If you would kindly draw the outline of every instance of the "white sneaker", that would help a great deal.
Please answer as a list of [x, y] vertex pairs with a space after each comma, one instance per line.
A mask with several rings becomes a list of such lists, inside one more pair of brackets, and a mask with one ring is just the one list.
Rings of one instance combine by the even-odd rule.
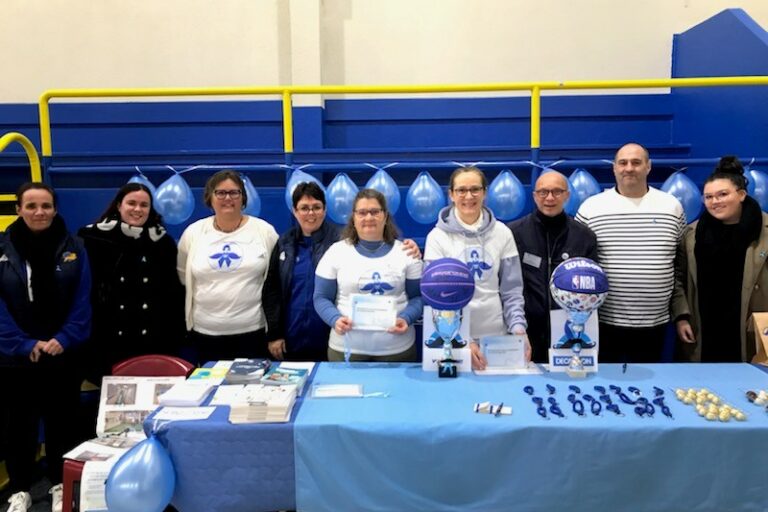
[[52, 512], [62, 512], [63, 506], [63, 484], [58, 484], [49, 489], [49, 494], [51, 494], [52, 504], [51, 508]]
[[31, 506], [32, 502], [30, 493], [26, 492], [17, 492], [11, 496], [8, 500], [9, 506], [6, 512], [27, 512]]

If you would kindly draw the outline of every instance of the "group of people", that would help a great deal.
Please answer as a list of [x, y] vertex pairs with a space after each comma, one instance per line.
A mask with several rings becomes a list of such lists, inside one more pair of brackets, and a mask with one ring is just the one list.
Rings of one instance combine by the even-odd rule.
[[[757, 351], [746, 335], [749, 313], [768, 309], [765, 261], [768, 250], [768, 218], [747, 194], [744, 171], [736, 157], [724, 157], [703, 187], [706, 210], [699, 221], [687, 226], [682, 206], [674, 197], [647, 185], [652, 163], [645, 148], [632, 142], [617, 150], [613, 164], [616, 186], [584, 201], [574, 219], [563, 211], [569, 195], [567, 178], [554, 170], [540, 175], [533, 188], [534, 212], [505, 226], [485, 204], [489, 183], [480, 168], [463, 166], [452, 173], [448, 187], [451, 204], [439, 212], [438, 222], [425, 241], [424, 259], [413, 240], [401, 241], [383, 194], [366, 188], [356, 195], [348, 223], [342, 228], [326, 221], [326, 195], [316, 183], [300, 183], [291, 194], [296, 225], [280, 236], [266, 221], [243, 213], [249, 199], [241, 176], [232, 170], [219, 171], [206, 182], [203, 199], [214, 215], [188, 225], [177, 245], [167, 233], [146, 186], [130, 183], [121, 188], [100, 219], [71, 236], [56, 209], [56, 194], [47, 184], [27, 182], [17, 193], [18, 218], [0, 238], [0, 379], [10, 417], [7, 465], [12, 491], [10, 511], [29, 509], [39, 420], [44, 420], [50, 482], [61, 482], [61, 455], [78, 441], [67, 418], [77, 406], [83, 376], [97, 383], [119, 359], [147, 353], [179, 354], [194, 363], [242, 357], [300, 360], [414, 361], [417, 357], [415, 328], [424, 308], [419, 289], [423, 265], [450, 256], [470, 265], [476, 288], [469, 306], [472, 366], [480, 370], [487, 364], [477, 342], [483, 335], [527, 334], [527, 358], [546, 362], [550, 343], [550, 311], [555, 308], [547, 284], [556, 265], [572, 257], [590, 257], [604, 268], [612, 288], [599, 314], [601, 362], [661, 362], [667, 323], [675, 320], [680, 358], [693, 361], [751, 361]], [[395, 305], [396, 319], [387, 331], [357, 331], [352, 320], [352, 295], [361, 293], [388, 297]], [[60, 509], [60, 486], [54, 486], [53, 506]]]

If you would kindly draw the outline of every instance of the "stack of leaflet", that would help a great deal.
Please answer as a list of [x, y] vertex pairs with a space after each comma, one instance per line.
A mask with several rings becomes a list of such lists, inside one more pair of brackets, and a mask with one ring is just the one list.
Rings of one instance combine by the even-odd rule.
[[298, 395], [301, 396], [306, 382], [315, 364], [311, 362], [282, 362], [277, 366], [272, 366], [269, 371], [265, 374], [261, 380], [261, 384], [278, 386], [287, 385], [295, 385], [298, 390]]
[[297, 387], [293, 385], [267, 386], [261, 384], [247, 385], [230, 406], [229, 421], [234, 424], [249, 423], [288, 422], [297, 396]]
[[236, 359], [231, 366], [225, 377], [226, 384], [254, 384], [259, 383], [264, 374], [270, 367], [270, 360], [258, 358], [256, 359]]
[[220, 379], [207, 378], [209, 379], [192, 379], [181, 382], [175, 385], [163, 394], [159, 395], [158, 400], [159, 404], [163, 406], [182, 406], [193, 407], [200, 406], [205, 400], [213, 389], [220, 383]]

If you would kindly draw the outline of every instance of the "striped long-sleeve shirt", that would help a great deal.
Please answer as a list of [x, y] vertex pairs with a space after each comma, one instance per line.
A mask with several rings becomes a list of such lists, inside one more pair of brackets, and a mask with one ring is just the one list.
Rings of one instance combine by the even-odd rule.
[[597, 236], [600, 264], [608, 276], [610, 288], [609, 295], [600, 310], [600, 321], [609, 325], [638, 328], [658, 326], [669, 321], [669, 306], [674, 284], [674, 260], [677, 246], [686, 223], [683, 209], [676, 197], [651, 187], [642, 198], [630, 198], [621, 195], [613, 188], [587, 199], [579, 209], [576, 219], [589, 227]]

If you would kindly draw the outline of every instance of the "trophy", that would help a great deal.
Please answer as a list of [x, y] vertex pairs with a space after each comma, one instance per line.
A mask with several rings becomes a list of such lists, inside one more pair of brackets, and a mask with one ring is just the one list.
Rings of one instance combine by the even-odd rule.
[[461, 361], [453, 358], [453, 345], [456, 341], [462, 320], [462, 314], [461, 310], [440, 310], [432, 309], [432, 317], [435, 330], [442, 340], [443, 358], [438, 361], [438, 371], [439, 377], [457, 377], [457, 372], [456, 364]]
[[568, 319], [564, 327], [564, 334], [553, 345], [553, 349], [571, 348], [571, 353], [566, 372], [569, 376], [578, 378], [587, 376], [581, 353], [582, 348], [593, 348], [597, 344], [585, 333], [585, 325], [594, 310], [598, 309], [606, 299], [609, 290], [607, 277], [601, 267], [589, 258], [571, 258], [558, 265], [553, 272], [550, 282], [550, 291], [556, 303], [567, 313]]
[[425, 270], [420, 283], [421, 293], [424, 303], [432, 308], [432, 319], [435, 331], [424, 344], [429, 348], [442, 348], [441, 358], [437, 360], [438, 372], [439, 377], [455, 378], [458, 373], [457, 365], [463, 361], [454, 358], [453, 349], [465, 347], [467, 342], [459, 335], [463, 317], [462, 310], [470, 301], [474, 293], [474, 281], [469, 268], [466, 264], [458, 260], [450, 258], [443, 258], [430, 262]]

